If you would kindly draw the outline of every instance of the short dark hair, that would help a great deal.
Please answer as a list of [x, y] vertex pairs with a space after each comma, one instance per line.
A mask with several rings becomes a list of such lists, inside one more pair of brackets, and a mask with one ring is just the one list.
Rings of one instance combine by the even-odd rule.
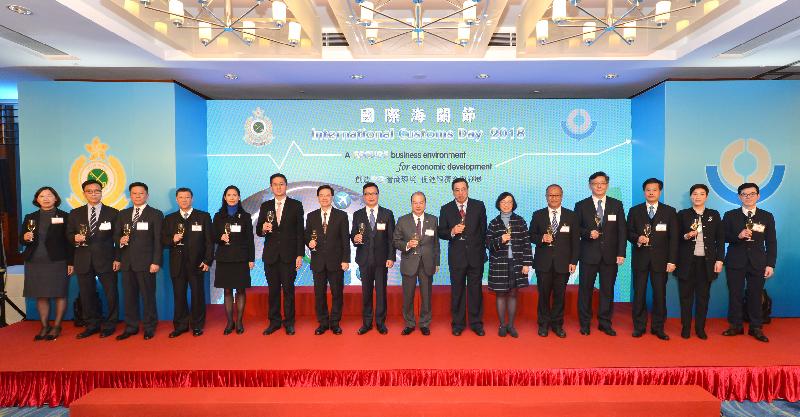
[[425, 193], [421, 191], [415, 191], [411, 196], [411, 201], [413, 204], [413, 197], [416, 195], [420, 195], [422, 196], [424, 201], [427, 202], [427, 199]]
[[377, 192], [380, 193], [380, 191], [378, 185], [373, 182], [369, 182], [365, 184], [364, 184], [362, 188], [362, 192], [366, 191], [366, 189], [372, 187], [376, 188]]
[[469, 187], [468, 183], [466, 179], [462, 177], [460, 177], [454, 179], [451, 184], [451, 190], [454, 190], [455, 185], [460, 182], [464, 182], [468, 189]]
[[562, 193], [562, 197], [563, 195], [563, 188], [558, 184], [554, 184], [551, 184], [546, 187], [546, 195], [548, 195], [549, 189], [554, 187], [559, 189]]
[[145, 183], [141, 182], [134, 182], [130, 184], [128, 188], [129, 192], [133, 189], [132, 188], [139, 186], [139, 187], [143, 187], [147, 193], [149, 193], [149, 189], [147, 185]]
[[755, 188], [757, 194], [760, 194], [760, 189], [758, 185], [756, 184], [751, 182], [747, 182], [740, 185], [737, 189], [737, 193], [740, 194], [744, 189], [751, 188]]
[[175, 194], [176, 198], [180, 192], [189, 192], [192, 197], [193, 197], [193, 193], [191, 189], [187, 187], [181, 187], [177, 189]]
[[610, 182], [610, 178], [605, 172], [601, 171], [598, 171], [590, 175], [589, 180], [590, 182], [595, 179], [602, 176], [603, 177], [606, 179], [606, 182]]
[[43, 186], [36, 191], [32, 202], [35, 207], [41, 207], [37, 200], [39, 195], [46, 190], [50, 191], [55, 197], [56, 201], [55, 202], [55, 207], [59, 207], [61, 203], [61, 199], [59, 195], [53, 187], [49, 186]]
[[709, 188], [704, 184], [695, 184], [690, 187], [689, 195], [690, 193], [690, 195], [697, 189], [703, 189], [706, 193], [708, 196], [709, 192]]
[[508, 192], [502, 192], [498, 197], [496, 201], [495, 206], [498, 211], [500, 211], [500, 207], [499, 205], [501, 201], [507, 197], [512, 197], [513, 202], [512, 211], [514, 211], [517, 209], [517, 205], [516, 200], [512, 193]]
[[331, 186], [327, 184], [323, 184], [317, 188], [317, 196], [319, 196], [320, 192], [325, 189], [329, 189], [332, 196], [334, 194], [334, 190]]
[[644, 181], [642, 185], [642, 189], [644, 190], [648, 184], [656, 184], [659, 186], [659, 190], [663, 190], [663, 181], [660, 180], [656, 178], [649, 178]]
[[84, 181], [81, 186], [81, 189], [85, 191], [86, 187], [89, 185], [94, 184], [98, 185], [101, 189], [102, 191], [103, 185], [100, 181], [94, 179], [90, 179], [85, 181]]
[[281, 173], [276, 173], [271, 175], [269, 180], [271, 186], [273, 179], [278, 178], [282, 178], [288, 185], [288, 181], [285, 175]]

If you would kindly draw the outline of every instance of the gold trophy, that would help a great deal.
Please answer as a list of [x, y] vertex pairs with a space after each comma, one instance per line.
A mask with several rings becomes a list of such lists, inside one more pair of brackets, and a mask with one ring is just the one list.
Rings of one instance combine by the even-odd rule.
[[[646, 237], [649, 239], [652, 232], [652, 227], [649, 223], [644, 226], [643, 234]], [[645, 247], [649, 247], [651, 246], [648, 239], [648, 242], [645, 244], [641, 246]]]
[[594, 219], [596, 227], [596, 229], [598, 232], [598, 234], [602, 235], [601, 228], [601, 224], [602, 220], [599, 216], [595, 214]]
[[225, 233], [228, 237], [229, 238], [228, 242], [225, 242], [225, 245], [230, 245], [230, 241], [231, 225], [230, 223], [225, 223], [224, 225], [224, 229]]
[[[312, 229], [311, 237], [311, 241], [312, 240], [316, 241], [318, 236], [316, 229]], [[316, 247], [313, 249], [310, 250], [313, 252], [317, 251], [316, 250]]]
[[86, 242], [88, 231], [88, 226], [85, 224], [80, 224], [79, 227], [79, 234], [83, 235], [84, 237], [84, 241], [79, 243], [74, 246], [76, 247], [85, 247], [89, 245]]
[[554, 246], [553, 243], [555, 236], [552, 226], [553, 225], [548, 225], [547, 227], [546, 234], [551, 236], [551, 242], [547, 244], [548, 247], [552, 247]]
[[[699, 217], [697, 219], [696, 217], [690, 227], [691, 230], [693, 231], [697, 231], [700, 229], [701, 225], [701, 221]], [[695, 235], [692, 240], [695, 241], [697, 241], [697, 236]]]
[[752, 232], [754, 227], [754, 223], [751, 217], [748, 217], [745, 224], [745, 228], [750, 231], [751, 231], [751, 237], [750, 237], [745, 241], [754, 241], [752, 238]]
[[506, 244], [510, 245], [511, 243], [512, 228], [510, 224], [506, 227], [505, 232], [505, 233], [509, 235], [509, 240]]
[[[131, 224], [129, 223], [125, 223], [123, 226], [123, 235], [129, 237], [130, 237], [132, 229]], [[123, 247], [127, 246], [127, 244], [125, 245], [121, 245], [121, 247]]]
[[[184, 224], [179, 222], [176, 227], [176, 233], [179, 234], [183, 235], [185, 231], [185, 229]], [[175, 245], [178, 246], [183, 246], [184, 244], [182, 240], [183, 240], [183, 236], [182, 236], [180, 241]]]
[[362, 221], [362, 223], [359, 223], [358, 230], [358, 234], [362, 236], [362, 239], [360, 244], [363, 244], [364, 241], [365, 225]]

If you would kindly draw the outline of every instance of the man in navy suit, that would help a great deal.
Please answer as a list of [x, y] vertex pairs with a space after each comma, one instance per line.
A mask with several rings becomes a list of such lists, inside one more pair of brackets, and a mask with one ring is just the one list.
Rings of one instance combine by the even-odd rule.
[[729, 292], [729, 307], [728, 320], [731, 327], [723, 332], [724, 336], [743, 335], [743, 307], [742, 300], [746, 285], [747, 306], [750, 322], [748, 334], [762, 342], [770, 341], [761, 329], [763, 324], [761, 295], [766, 280], [773, 276], [777, 257], [777, 243], [774, 216], [769, 212], [755, 206], [761, 194], [758, 185], [753, 183], [744, 183], [737, 188], [742, 207], [728, 211], [724, 215], [723, 222], [728, 250], [724, 261]]

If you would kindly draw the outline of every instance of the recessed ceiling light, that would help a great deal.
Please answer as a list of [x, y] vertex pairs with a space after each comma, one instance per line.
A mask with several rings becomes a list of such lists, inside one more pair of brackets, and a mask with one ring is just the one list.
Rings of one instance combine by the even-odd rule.
[[223, 76], [227, 79], [230, 80], [234, 80], [238, 79], [238, 75], [234, 73], [227, 73]]
[[474, 76], [478, 79], [486, 79], [490, 78], [490, 75], [485, 73], [481, 73]]
[[606, 80], [607, 79], [614, 79], [618, 78], [618, 74], [616, 73], [608, 73], [604, 76]]
[[352, 74], [350, 77], [351, 79], [356, 80], [360, 80], [365, 78], [365, 75], [361, 74]]
[[21, 15], [31, 15], [32, 11], [29, 9], [23, 6], [12, 4], [11, 4], [7, 6], [8, 10], [17, 13]]

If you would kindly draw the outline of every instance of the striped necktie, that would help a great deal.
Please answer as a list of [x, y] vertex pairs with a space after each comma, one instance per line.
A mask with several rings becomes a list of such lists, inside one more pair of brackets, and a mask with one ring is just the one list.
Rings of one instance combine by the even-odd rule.
[[96, 209], [93, 205], [91, 208], [89, 224], [89, 228], [90, 236], [94, 235], [96, 231], [97, 225], [97, 216]]
[[141, 214], [140, 212], [141, 208], [136, 206], [132, 222], [135, 225], [139, 219]]

